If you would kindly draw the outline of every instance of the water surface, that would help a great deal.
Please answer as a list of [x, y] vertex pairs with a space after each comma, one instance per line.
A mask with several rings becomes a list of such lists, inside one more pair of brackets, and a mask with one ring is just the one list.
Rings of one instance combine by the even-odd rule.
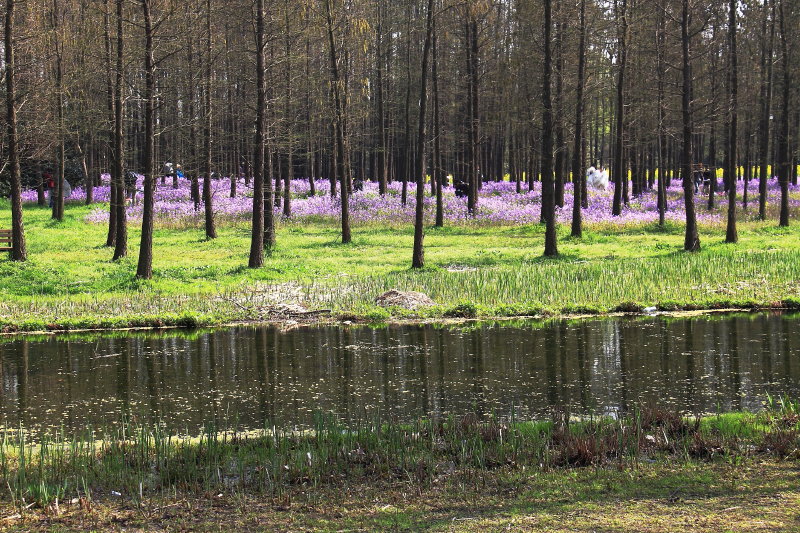
[[474, 413], [483, 416], [545, 417], [556, 407], [575, 413], [616, 413], [639, 403], [659, 404], [690, 413], [761, 408], [767, 393], [799, 395], [800, 380], [800, 315], [758, 314], [677, 319], [664, 317], [480, 324], [463, 326], [305, 327], [284, 331], [271, 327], [244, 327], [211, 332], [0, 338], [0, 424], [8, 426], [79, 428], [117, 423], [123, 415], [141, 420], [164, 421], [172, 428], [195, 432], [209, 421], [224, 427], [260, 427], [267, 421], [291, 425], [309, 425], [315, 412], [332, 412], [349, 421], [379, 416], [405, 420], [421, 416]]

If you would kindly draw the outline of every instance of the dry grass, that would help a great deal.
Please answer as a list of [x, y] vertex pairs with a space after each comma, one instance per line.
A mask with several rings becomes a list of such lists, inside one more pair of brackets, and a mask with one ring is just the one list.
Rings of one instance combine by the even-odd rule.
[[578, 531], [711, 532], [800, 531], [800, 473], [796, 462], [756, 461], [734, 466], [726, 463], [694, 465], [654, 464], [632, 469], [583, 469], [527, 474], [501, 472], [435, 484], [417, 492], [405, 482], [347, 486], [344, 490], [326, 490], [311, 499], [300, 486], [291, 495], [277, 499], [238, 494], [160, 497], [135, 505], [113, 498], [86, 504], [61, 505], [59, 513], [35, 511], [19, 516], [4, 508], [0, 527], [13, 532], [129, 531], [443, 531], [466, 532], [517, 531], [573, 532]]

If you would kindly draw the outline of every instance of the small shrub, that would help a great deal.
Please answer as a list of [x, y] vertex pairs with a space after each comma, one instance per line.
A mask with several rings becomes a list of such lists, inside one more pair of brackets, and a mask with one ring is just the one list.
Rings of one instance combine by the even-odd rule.
[[775, 430], [765, 434], [762, 450], [767, 453], [771, 453], [780, 458], [784, 458], [797, 452], [800, 447], [800, 434], [795, 430]]
[[196, 316], [188, 314], [179, 317], [176, 322], [175, 325], [179, 327], [188, 328], [196, 328], [200, 325], [198, 320]]
[[790, 310], [800, 310], [800, 298], [790, 298], [792, 297], [784, 299], [780, 306]]
[[477, 317], [478, 313], [477, 307], [473, 303], [465, 302], [456, 305], [446, 310], [443, 316], [450, 318], [473, 318]]
[[721, 440], [717, 437], [708, 435], [704, 435], [700, 432], [695, 432], [687, 450], [690, 457], [697, 459], [711, 460], [715, 457], [725, 455], [726, 451]]
[[640, 426], [643, 431], [650, 431], [654, 429], [660, 429], [671, 439], [683, 437], [693, 432], [697, 432], [699, 428], [699, 418], [694, 425], [690, 425], [687, 421], [680, 413], [657, 407], [643, 407], [640, 411]]
[[682, 307], [682, 305], [675, 301], [669, 300], [661, 303], [656, 306], [658, 310], [663, 311], [679, 311]]
[[643, 311], [644, 307], [638, 303], [632, 302], [623, 302], [614, 308], [614, 312], [633, 313], [640, 313]]
[[364, 313], [364, 317], [368, 320], [372, 322], [382, 322], [388, 320], [392, 316], [390, 312], [386, 309], [381, 307], [375, 307], [368, 310]]
[[335, 314], [335, 319], [341, 322], [353, 322], [360, 321], [361, 317], [351, 312], [343, 311]]

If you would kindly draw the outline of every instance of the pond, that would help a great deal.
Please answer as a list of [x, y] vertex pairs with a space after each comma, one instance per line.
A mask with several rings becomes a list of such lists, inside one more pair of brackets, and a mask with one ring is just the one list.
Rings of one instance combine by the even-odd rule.
[[116, 424], [124, 417], [144, 421], [162, 421], [172, 429], [195, 433], [210, 422], [220, 427], [261, 428], [266, 422], [298, 427], [311, 424], [316, 413], [334, 413], [348, 422], [379, 417], [406, 420], [426, 416], [463, 415], [544, 418], [557, 408], [575, 414], [614, 414], [638, 404], [657, 404], [690, 413], [762, 408], [766, 395], [800, 394], [800, 315], [742, 314], [685, 318], [651, 317], [439, 325], [343, 326], [299, 327], [283, 331], [274, 327], [241, 327], [214, 331], [18, 337], [0, 338], [0, 426], [29, 428], [58, 427], [78, 429]]

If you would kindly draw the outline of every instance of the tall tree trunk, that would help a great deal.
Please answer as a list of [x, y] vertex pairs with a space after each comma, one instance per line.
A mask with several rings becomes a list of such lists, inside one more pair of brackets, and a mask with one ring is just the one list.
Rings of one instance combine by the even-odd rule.
[[[237, 195], [237, 190], [238, 180], [240, 176], [240, 163], [241, 159], [240, 150], [240, 143], [238, 123], [234, 115], [233, 103], [234, 95], [234, 88], [230, 84], [226, 89], [226, 120], [230, 137], [234, 145], [230, 148], [231, 156], [229, 165], [230, 171], [229, 175], [230, 183], [229, 197], [234, 199]], [[229, 26], [226, 22], [225, 29], [225, 59], [224, 66], [226, 79], [230, 79], [233, 75], [230, 63], [230, 31]], [[177, 189], [177, 180], [175, 183]]]
[[87, 150], [90, 157], [92, 153], [92, 144], [88, 144], [85, 151], [82, 145], [79, 138], [72, 143], [80, 159], [81, 166], [85, 179], [85, 205], [91, 205], [94, 201], [93, 197], [94, 193], [94, 164], [91, 162], [87, 163]]
[[567, 149], [564, 131], [565, 116], [564, 111], [564, 52], [563, 40], [566, 29], [566, 22], [561, 22], [562, 16], [562, 6], [560, 0], [558, 4], [558, 15], [556, 25], [558, 29], [556, 36], [556, 70], [555, 127], [556, 154], [555, 159], [555, 205], [564, 208], [564, 194], [567, 169], [566, 163]]
[[427, 5], [426, 28], [426, 35], [423, 50], [420, 84], [417, 147], [417, 163], [415, 221], [414, 243], [412, 259], [412, 268], [422, 268], [424, 264], [424, 204], [425, 156], [424, 152], [426, 131], [427, 87], [428, 64], [431, 46], [433, 27], [434, 5], [433, 0], [428, 0]]
[[766, 220], [767, 191], [769, 166], [770, 144], [770, 128], [772, 109], [773, 83], [773, 61], [775, 34], [775, 9], [774, 0], [765, 0], [764, 7], [764, 17], [762, 23], [762, 38], [761, 77], [760, 95], [761, 103], [760, 107], [759, 144], [758, 156], [759, 160], [759, 220]]
[[[114, 132], [115, 116], [114, 83], [112, 61], [112, 48], [110, 30], [110, 23], [109, 0], [104, 0], [104, 35], [106, 70], [106, 89], [108, 120], [109, 127], [108, 132], [108, 143], [109, 151], [113, 153], [113, 148], [115, 136]], [[118, 194], [117, 184], [113, 177], [113, 169], [109, 168], [110, 179], [109, 218], [108, 232], [105, 246], [110, 247], [114, 246], [116, 239], [117, 212]]]
[[386, 194], [388, 185], [387, 182], [386, 131], [384, 103], [384, 88], [383, 73], [384, 67], [383, 44], [383, 2], [376, 2], [378, 14], [378, 19], [376, 35], [376, 99], [377, 109], [378, 131], [376, 136], [377, 140], [377, 174], [379, 185], [379, 194], [382, 196]]
[[315, 181], [317, 176], [316, 170], [316, 166], [318, 158], [315, 153], [316, 148], [312, 133], [311, 106], [311, 46], [309, 26], [309, 16], [305, 14], [306, 50], [305, 73], [305, 116], [307, 139], [307, 177], [309, 184], [309, 196], [312, 197], [316, 195], [316, 185]]
[[582, 167], [582, 158], [584, 142], [583, 127], [583, 119], [586, 49], [586, 22], [585, 18], [586, 0], [580, 0], [580, 32], [578, 56], [578, 68], [576, 101], [575, 132], [572, 159], [573, 193], [573, 206], [571, 236], [578, 238], [582, 237], [582, 183], [585, 178], [585, 174]]
[[[708, 197], [707, 208], [710, 212], [716, 208], [717, 178], [716, 172], [717, 168], [716, 124], [716, 117], [713, 117], [711, 127], [711, 137], [709, 145], [709, 162], [714, 173], [713, 178], [710, 183], [708, 189]], [[711, 85], [711, 90], [712, 106], [716, 112], [718, 92], [717, 76], [712, 76]], [[718, 71], [717, 58], [717, 54], [714, 54], [711, 60], [712, 64], [711, 68], [714, 72]], [[712, 30], [711, 40], [716, 41], [717, 27], [715, 23]], [[725, 152], [727, 158], [728, 152], [727, 146]], [[727, 173], [727, 165], [725, 171]]]
[[745, 137], [745, 161], [744, 184], [742, 202], [744, 211], [748, 211], [749, 182], [751, 181], [753, 169], [752, 162], [753, 134], [753, 119], [752, 114], [748, 114], [747, 123], [747, 127]]
[[553, 115], [551, 93], [552, 63], [552, 0], [544, 0], [544, 54], [542, 88], [542, 146], [541, 163], [542, 197], [542, 210], [544, 214], [546, 227], [544, 256], [553, 257], [558, 256], [555, 218], [555, 197], [553, 169]]
[[406, 17], [407, 21], [406, 42], [406, 80], [404, 110], [404, 130], [401, 160], [402, 166], [401, 179], [402, 183], [401, 196], [401, 203], [404, 207], [407, 203], [408, 177], [412, 171], [411, 154], [411, 96], [412, 92], [411, 53], [412, 42], [411, 35], [411, 23], [412, 17], [410, 4], [409, 4]]
[[432, 46], [433, 58], [432, 67], [433, 101], [433, 133], [434, 137], [433, 142], [433, 177], [436, 182], [436, 214], [435, 223], [436, 227], [444, 227], [443, 200], [443, 192], [444, 170], [442, 165], [441, 142], [440, 98], [439, 89], [438, 66], [438, 37], [436, 27], [436, 18], [434, 17], [433, 39]]
[[[709, 158], [710, 168], [713, 169], [714, 174], [708, 188], [708, 197], [707, 208], [710, 212], [716, 208], [717, 181], [716, 176], [717, 164], [716, 131], [716, 121], [711, 126], [711, 135], [709, 151]], [[716, 95], [718, 91], [716, 87], [712, 87], [712, 94]], [[716, 81], [711, 84], [716, 86]]]
[[627, 11], [627, 0], [621, 0], [618, 10], [618, 71], [616, 93], [616, 115], [615, 148], [614, 162], [612, 171], [614, 184], [614, 191], [612, 211], [612, 216], [619, 216], [621, 212], [621, 207], [623, 191], [623, 184], [627, 182], [627, 168], [623, 168], [624, 162], [623, 154], [624, 150], [625, 84], [625, 78], [627, 62], [627, 40], [628, 34]]
[[211, 93], [213, 88], [212, 79], [212, 51], [211, 13], [212, 7], [212, 0], [206, 0], [206, 60], [204, 80], [204, 155], [204, 168], [203, 191], [205, 230], [206, 239], [215, 239], [217, 235], [214, 218], [212, 189], [211, 184], [212, 162], [212, 102]]
[[187, 41], [187, 63], [189, 68], [188, 85], [188, 89], [189, 97], [187, 98], [189, 119], [190, 117], [189, 137], [190, 167], [185, 169], [186, 175], [190, 182], [190, 195], [194, 206], [194, 210], [198, 211], [200, 206], [199, 165], [197, 134], [197, 111], [199, 107], [197, 100], [197, 91], [195, 73], [195, 58], [193, 42], [195, 37], [193, 33], [189, 33]]
[[64, 213], [64, 180], [66, 152], [65, 147], [64, 90], [64, 85], [63, 81], [64, 73], [63, 57], [64, 45], [61, 37], [60, 8], [58, 0], [53, 0], [52, 11], [52, 25], [54, 40], [53, 44], [55, 55], [55, 85], [57, 134], [56, 157], [57, 167], [56, 171], [55, 190], [50, 193], [55, 194], [52, 204], [52, 218], [59, 221], [63, 221]]
[[144, 176], [144, 196], [142, 220], [141, 241], [136, 277], [142, 279], [152, 279], [152, 259], [154, 215], [155, 161], [154, 153], [155, 149], [155, 108], [154, 104], [155, 92], [155, 64], [153, 46], [153, 25], [151, 7], [151, 0], [142, 0], [145, 34], [145, 138], [143, 164]]
[[6, 0], [5, 26], [4, 37], [6, 96], [6, 123], [11, 185], [12, 235], [12, 247], [11, 256], [14, 261], [26, 261], [27, 255], [23, 218], [21, 195], [21, 168], [19, 154], [19, 146], [16, 105], [16, 61], [14, 33], [15, 0]]
[[693, 130], [691, 102], [692, 92], [692, 77], [690, 49], [690, 12], [689, 0], [682, 0], [681, 36], [682, 52], [682, 123], [683, 135], [681, 172], [683, 184], [686, 219], [686, 228], [684, 250], [693, 252], [700, 250], [700, 242], [697, 225], [694, 198], [694, 187], [692, 177], [692, 134]]
[[466, 62], [466, 101], [461, 104], [464, 111], [464, 128], [465, 138], [463, 147], [461, 171], [463, 175], [461, 181], [466, 183], [467, 189], [467, 208], [470, 215], [474, 214], [475, 205], [473, 205], [471, 189], [473, 182], [473, 164], [475, 160], [472, 155], [474, 148], [472, 137], [472, 105], [471, 105], [473, 89], [471, 71], [473, 64], [471, 58], [471, 28], [468, 17], [464, 23], [464, 42]]
[[[263, 174], [264, 188], [264, 247], [270, 252], [276, 243], [275, 217], [274, 206], [277, 192], [274, 187], [273, 174], [273, 155], [270, 142], [269, 127], [266, 123], [264, 129], [264, 140], [265, 144], [264, 149], [265, 154], [263, 162], [264, 166]], [[265, 88], [265, 99], [269, 102], [269, 87]], [[267, 117], [265, 110], [265, 121]]]
[[730, 117], [728, 141], [728, 166], [727, 170], [728, 178], [728, 210], [726, 236], [726, 242], [735, 244], [738, 240], [736, 220], [736, 198], [738, 159], [737, 155], [738, 123], [738, 66], [736, 33], [738, 0], [730, 0], [729, 11], [729, 52], [730, 56], [729, 73], [729, 109]]
[[469, 212], [474, 215], [478, 204], [478, 194], [480, 175], [479, 163], [480, 135], [479, 102], [479, 62], [478, 27], [477, 18], [473, 13], [469, 20], [470, 52], [469, 56], [470, 64], [469, 72], [471, 89], [470, 96], [470, 138], [471, 148], [469, 202]]
[[790, 137], [790, 95], [792, 75], [791, 64], [789, 54], [789, 45], [787, 16], [787, 10], [792, 13], [792, 8], [786, 6], [786, 0], [779, 0], [781, 58], [783, 75], [782, 90], [782, 112], [778, 140], [778, 151], [776, 163], [779, 167], [778, 174], [781, 193], [781, 202], [779, 220], [779, 225], [783, 227], [789, 227], [789, 184], [793, 159], [789, 151]]
[[256, 110], [255, 157], [254, 165], [252, 226], [251, 231], [251, 246], [248, 267], [257, 268], [263, 266], [265, 241], [264, 235], [265, 231], [264, 166], [265, 121], [266, 109], [265, 43], [265, 25], [264, 0], [256, 0], [256, 91], [257, 95]]
[[326, 15], [326, 26], [328, 38], [330, 67], [332, 79], [334, 102], [336, 117], [334, 126], [336, 147], [336, 166], [340, 181], [340, 188], [342, 236], [342, 242], [346, 244], [352, 241], [349, 216], [349, 198], [347, 169], [345, 164], [344, 115], [344, 106], [342, 90], [342, 82], [340, 78], [338, 63], [338, 56], [334, 33], [332, 3], [336, 0], [325, 0]]
[[113, 257], [115, 261], [127, 256], [127, 217], [125, 201], [124, 167], [125, 163], [123, 122], [124, 118], [123, 99], [124, 71], [124, 34], [123, 30], [124, 0], [116, 0], [117, 36], [117, 49], [115, 89], [114, 152], [114, 171], [112, 177], [116, 184], [117, 190], [116, 216], [117, 222], [114, 253]]
[[291, 57], [291, 33], [289, 11], [289, 6], [290, 2], [287, 1], [284, 6], [285, 14], [285, 82], [285, 126], [284, 130], [286, 135], [287, 151], [286, 157], [287, 163], [287, 167], [284, 176], [283, 199], [283, 216], [287, 218], [291, 217], [291, 183], [294, 177], [293, 152], [293, 132], [294, 124], [291, 117], [292, 94], [291, 71], [292, 66]]

